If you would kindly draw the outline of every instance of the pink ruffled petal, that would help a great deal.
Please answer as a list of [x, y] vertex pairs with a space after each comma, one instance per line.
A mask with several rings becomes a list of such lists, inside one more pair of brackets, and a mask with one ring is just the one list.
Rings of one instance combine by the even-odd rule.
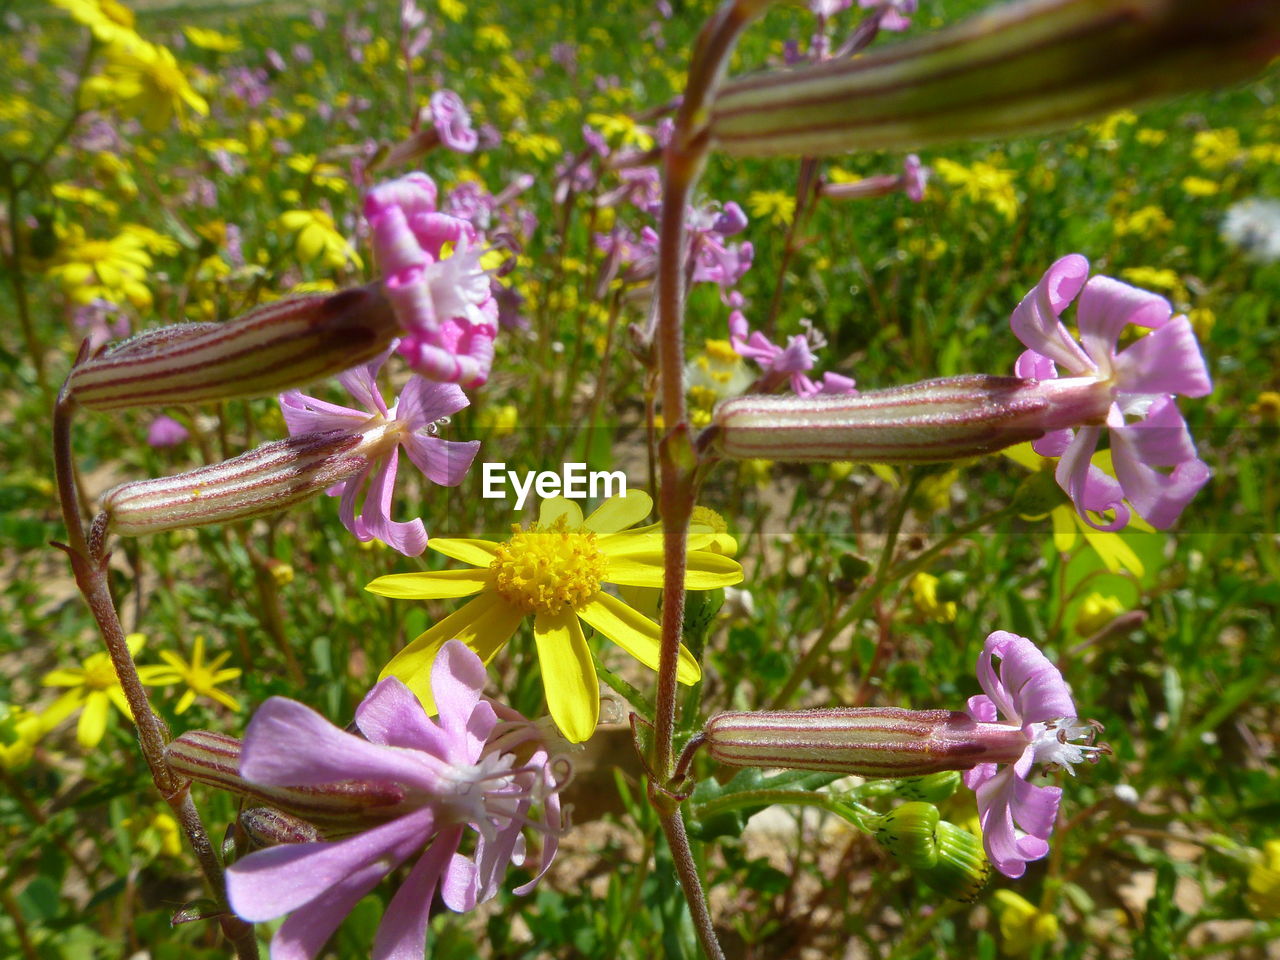
[[1096, 276], [1089, 280], [1080, 296], [1077, 308], [1077, 320], [1083, 346], [1105, 376], [1111, 373], [1111, 358], [1115, 355], [1118, 338], [1126, 325], [1131, 324], [1157, 329], [1168, 323], [1172, 310], [1167, 300], [1159, 295], [1104, 276]]
[[1157, 467], [1171, 467], [1196, 458], [1197, 452], [1186, 423], [1173, 398], [1164, 395], [1150, 404], [1143, 419], [1129, 424], [1111, 424], [1111, 433], [1113, 448], [1119, 443], [1125, 446], [1140, 462]]
[[320, 400], [303, 394], [299, 391], [293, 390], [279, 395], [278, 399], [284, 420], [291, 436], [312, 432], [335, 430], [354, 432], [369, 419], [369, 413]]
[[[1172, 525], [1186, 506], [1211, 477], [1211, 471], [1203, 461], [1193, 458], [1180, 461], [1168, 475], [1153, 467], [1166, 465], [1172, 457], [1184, 452], [1190, 444], [1189, 436], [1184, 439], [1175, 426], [1152, 425], [1150, 416], [1148, 420], [1113, 430], [1112, 455], [1114, 468], [1125, 495], [1136, 511], [1154, 527], [1164, 529]], [[1185, 432], [1180, 415], [1176, 418]]]
[[1013, 703], [1013, 712], [1008, 718], [1024, 724], [1042, 722], [1047, 720], [1076, 717], [1076, 709], [1069, 688], [1058, 669], [1029, 639], [1004, 631], [996, 631], [988, 637], [983, 653], [998, 656], [1001, 662], [999, 667], [1000, 685]]
[[425, 751], [442, 760], [450, 760], [449, 743], [445, 733], [426, 715], [420, 700], [396, 677], [387, 677], [376, 685], [357, 708], [355, 715], [356, 724], [367, 739], [378, 745]]
[[423, 474], [436, 484], [451, 487], [460, 484], [471, 467], [480, 448], [480, 441], [447, 441], [436, 437], [413, 434], [402, 437], [402, 443], [408, 457]]
[[388, 750], [339, 729], [311, 709], [295, 701], [280, 697], [271, 697], [259, 708], [246, 729], [240, 761], [240, 774], [247, 780], [274, 786], [317, 786], [351, 780], [389, 781], [429, 789], [438, 788], [440, 767], [427, 755]]
[[1048, 357], [1029, 349], [1023, 352], [1015, 363], [1015, 375], [1020, 378], [1041, 380], [1054, 379], [1058, 376], [1054, 361]]
[[[1076, 506], [1078, 514], [1089, 525], [1103, 532], [1113, 532], [1127, 525], [1130, 513], [1123, 503], [1124, 494], [1121, 484], [1090, 463], [1100, 437], [1101, 427], [1087, 425], [1079, 430], [1069, 446], [1063, 453], [1055, 472], [1055, 478], [1062, 489], [1069, 495]], [[1095, 520], [1091, 514], [1100, 514], [1113, 510], [1116, 516], [1110, 523], [1104, 524]]]
[[1017, 639], [1017, 635], [1001, 631], [997, 631], [989, 635], [979, 656], [976, 669], [978, 681], [990, 701], [1006, 720], [1020, 724], [1022, 720], [1017, 712], [1016, 703], [1007, 690], [992, 664], [992, 657], [1001, 655], [1002, 645], [1007, 638]]
[[446, 864], [456, 851], [462, 836], [462, 827], [451, 827], [441, 831], [407, 876], [388, 905], [376, 934], [372, 954], [373, 960], [423, 960], [426, 948], [426, 937], [432, 902]]
[[980, 786], [998, 775], [998, 765], [992, 762], [978, 764], [972, 768], [962, 773], [962, 778], [966, 787], [976, 792]]
[[472, 758], [478, 757], [482, 752], [498, 721], [497, 716], [490, 702], [482, 700], [472, 711], [465, 725], [465, 731], [467, 746], [465, 755]]
[[470, 401], [456, 384], [439, 382], [413, 376], [406, 384], [396, 402], [396, 417], [414, 430], [419, 430], [444, 417], [449, 416], [468, 406]]
[[379, 267], [385, 277], [403, 277], [410, 274], [418, 274], [431, 265], [432, 258], [422, 247], [411, 226], [405, 211], [398, 207], [392, 207], [369, 219], [371, 230], [371, 243]]
[[478, 892], [478, 870], [476, 864], [469, 858], [455, 852], [445, 868], [441, 888], [442, 899], [448, 908], [457, 912], [466, 912], [474, 908], [479, 901]]
[[369, 363], [357, 366], [340, 374], [337, 379], [347, 392], [370, 413], [387, 414], [387, 408], [376, 383], [378, 372], [390, 354], [389, 350]]
[[[449, 640], [441, 648], [432, 664], [431, 673], [431, 686], [438, 713], [438, 722], [452, 743], [464, 743], [467, 727], [473, 712], [479, 703], [482, 692], [488, 678], [484, 665], [478, 656], [464, 644], [457, 640]], [[475, 754], [450, 758], [458, 763], [474, 763], [478, 756], [478, 749]]]
[[967, 712], [975, 721], [991, 723], [999, 720], [997, 708], [993, 700], [984, 694], [979, 694], [969, 698], [967, 702]]
[[434, 810], [425, 808], [344, 840], [280, 845], [252, 853], [233, 864], [227, 871], [227, 894], [232, 910], [249, 922], [264, 922], [293, 911], [331, 890], [342, 886], [348, 876], [373, 864], [379, 867], [377, 877], [383, 876], [411, 854], [433, 828]]
[[424, 172], [413, 172], [403, 177], [379, 184], [367, 192], [364, 202], [363, 211], [366, 218], [372, 219], [393, 208], [401, 208], [407, 217], [435, 211], [437, 201], [437, 190], [433, 180]]
[[1061, 457], [1069, 447], [1074, 437], [1074, 431], [1069, 429], [1050, 431], [1040, 438], [1032, 442], [1032, 449], [1038, 454], [1047, 458]]
[[[1000, 872], [1012, 878], [1023, 876], [1026, 862], [1043, 858], [1048, 852], [1048, 843], [1041, 837], [1019, 834], [1015, 824], [1020, 785], [1028, 786], [1014, 774], [1012, 768], [1006, 768], [993, 779], [981, 785], [976, 792], [980, 821], [983, 831], [984, 846], [992, 862]], [[1039, 788], [1048, 791], [1062, 792], [1057, 788]]]
[[350, 873], [334, 887], [292, 912], [272, 938], [270, 949], [271, 960], [311, 960], [320, 954], [324, 945], [361, 898], [371, 891], [387, 873], [386, 863], [376, 861]]
[[1190, 397], [1202, 397], [1212, 393], [1212, 382], [1202, 353], [1189, 320], [1184, 316], [1178, 316], [1165, 325], [1133, 343], [1117, 356], [1115, 362], [1117, 389], [1123, 392], [1174, 394]]
[[1095, 365], [1059, 322], [1059, 316], [1082, 289], [1088, 277], [1089, 262], [1081, 255], [1071, 254], [1053, 263], [1040, 281], [1023, 299], [1013, 311], [1010, 320], [1012, 330], [1024, 345], [1063, 366], [1074, 375], [1094, 373]]
[[370, 540], [373, 536], [362, 534], [362, 527], [358, 524], [355, 511], [357, 501], [362, 491], [368, 482], [373, 470], [372, 464], [356, 476], [347, 480], [341, 489], [341, 498], [339, 506], [339, 513], [341, 522], [346, 529], [363, 542]]
[[1017, 778], [1013, 783], [1014, 801], [1012, 809], [1016, 825], [1028, 834], [1039, 839], [1046, 840], [1051, 836], [1054, 828], [1062, 792], [1060, 787], [1041, 787]]
[[832, 372], [823, 373], [822, 383], [819, 392], [825, 395], [848, 395], [857, 394], [856, 381], [852, 378]]
[[418, 518], [403, 522], [393, 521], [390, 515], [398, 463], [398, 448], [393, 448], [383, 461], [369, 483], [360, 517], [356, 521], [356, 535], [362, 541], [377, 538], [405, 556], [418, 556], [425, 550], [428, 538], [422, 520]]

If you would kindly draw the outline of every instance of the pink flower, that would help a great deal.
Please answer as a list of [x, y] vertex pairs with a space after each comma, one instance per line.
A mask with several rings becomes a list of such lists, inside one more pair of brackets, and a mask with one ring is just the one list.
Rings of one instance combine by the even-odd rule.
[[[1097, 726], [1079, 721], [1070, 691], [1060, 672], [1029, 639], [1002, 630], [989, 634], [977, 664], [978, 678], [985, 693], [968, 699], [968, 714], [982, 724], [1001, 723], [1021, 730], [1026, 745], [1016, 762], [1002, 765], [984, 762], [963, 773], [965, 784], [975, 791], [986, 853], [998, 870], [1013, 879], [1022, 876], [1027, 862], [1043, 858], [1047, 853], [1061, 795], [1060, 787], [1037, 787], [1027, 780], [1035, 763], [1059, 765], [1073, 773], [1071, 765], [1097, 758], [1109, 748], [1091, 745]], [[998, 673], [992, 666], [993, 656], [1001, 660]]]
[[[1032, 445], [1041, 456], [1060, 457], [1055, 479], [1074, 501], [1082, 518], [1099, 530], [1116, 531], [1129, 523], [1130, 506], [1156, 528], [1168, 528], [1211, 475], [1208, 466], [1198, 457], [1188, 429], [1172, 396], [1203, 397], [1213, 388], [1191, 325], [1185, 316], [1174, 317], [1167, 299], [1108, 277], [1088, 277], [1088, 260], [1075, 253], [1055, 262], [1013, 312], [1010, 323], [1014, 332], [1027, 347], [1014, 368], [1019, 377], [1047, 380], [1059, 378], [1059, 366], [1077, 383], [1092, 380], [1112, 398], [1104, 422], [1088, 422], [1078, 430], [1053, 430]], [[1109, 428], [1115, 480], [1090, 463], [1104, 425]], [[1058, 318], [1078, 295], [1077, 320], [1081, 340], [1074, 340]], [[1152, 330], [1123, 349], [1118, 349], [1119, 337], [1129, 323]], [[1114, 510], [1114, 519], [1106, 524], [1095, 521], [1089, 514]]]
[[428, 109], [423, 112], [423, 119], [429, 118], [442, 144], [449, 149], [462, 153], [470, 153], [476, 149], [478, 142], [478, 135], [472, 127], [470, 114], [462, 100], [457, 94], [449, 90], [439, 90], [431, 96]]
[[[456, 385], [435, 383], [416, 377], [409, 380], [393, 407], [387, 407], [375, 382], [384, 357], [339, 375], [339, 381], [364, 409], [355, 409], [319, 400], [294, 390], [281, 395], [279, 401], [291, 436], [334, 430], [361, 433], [373, 420], [398, 427], [388, 434], [391, 441], [385, 454], [373, 460], [361, 473], [329, 489], [329, 495], [341, 496], [340, 515], [344, 526], [363, 542], [377, 538], [407, 556], [418, 556], [426, 547], [427, 533], [420, 517], [401, 523], [391, 520], [390, 511], [401, 445], [409, 458], [432, 482], [445, 486], [459, 485], [478, 452], [480, 441], [446, 441], [435, 435], [441, 422], [470, 403]], [[359, 516], [355, 511], [362, 490], [365, 496]]]
[[902, 187], [908, 198], [915, 202], [922, 202], [929, 177], [930, 170], [922, 164], [917, 154], [909, 154], [904, 160], [904, 170], [901, 180]]
[[910, 18], [916, 11], [918, 4], [918, 0], [859, 0], [859, 6], [863, 8], [877, 8], [880, 18], [879, 25], [881, 29], [898, 32], [906, 30], [910, 25]]
[[172, 418], [165, 415], [157, 415], [148, 427], [147, 444], [154, 448], [161, 448], [175, 446], [184, 442], [189, 436], [188, 430], [180, 423]]
[[729, 317], [730, 341], [736, 353], [745, 358], [754, 360], [763, 368], [765, 382], [760, 389], [767, 392], [789, 378], [792, 390], [799, 396], [806, 397], [818, 394], [856, 394], [855, 380], [832, 372], [824, 373], [821, 382], [816, 382], [805, 374], [816, 365], [817, 359], [814, 350], [825, 346], [825, 339], [810, 326], [805, 333], [792, 336], [785, 347], [770, 342], [760, 331], [751, 331], [744, 315], [735, 309]]
[[[415, 371], [430, 379], [475, 387], [485, 384], [493, 361], [498, 309], [488, 274], [480, 268], [479, 234], [469, 221], [436, 211], [436, 184], [424, 173], [416, 173], [375, 186], [365, 197], [364, 211], [371, 228], [373, 249], [384, 275], [384, 290], [406, 332], [397, 349]], [[446, 244], [454, 246], [450, 256], [442, 255]]]
[[[430, 719], [415, 696], [394, 677], [379, 682], [356, 710], [356, 724], [364, 738], [345, 732], [297, 701], [273, 696], [260, 707], [247, 728], [240, 761], [240, 777], [252, 784], [338, 794], [361, 781], [398, 792], [401, 799], [386, 822], [344, 839], [279, 844], [250, 854], [227, 869], [227, 896], [233, 911], [252, 923], [289, 915], [272, 940], [271, 955], [276, 960], [309, 960], [320, 953], [325, 942], [359, 900], [403, 862], [418, 856], [383, 916], [372, 949], [373, 960], [424, 956], [431, 904], [437, 892], [449, 910], [465, 911], [494, 896], [509, 864], [524, 862], [524, 828], [531, 827], [545, 838], [538, 877], [515, 892], [526, 894], [551, 863], [562, 828], [558, 793], [567, 778], [557, 776], [536, 728], [511, 710], [481, 698], [486, 675], [480, 659], [457, 640], [447, 642], [432, 667], [432, 688], [440, 718]], [[519, 762], [512, 751], [531, 742], [535, 743], [529, 759]], [[476, 836], [470, 855], [460, 851], [468, 832]]]

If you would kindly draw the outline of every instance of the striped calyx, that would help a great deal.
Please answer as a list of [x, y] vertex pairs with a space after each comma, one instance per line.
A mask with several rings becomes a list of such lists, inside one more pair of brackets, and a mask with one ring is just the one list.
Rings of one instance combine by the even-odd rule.
[[378, 284], [327, 295], [310, 295], [281, 299], [228, 322], [180, 324], [148, 331], [106, 349], [73, 368], [65, 387], [70, 398], [86, 408], [103, 411], [149, 406], [202, 403], [273, 394], [325, 378], [369, 361], [388, 348], [400, 330], [390, 305]]
[[1027, 747], [1027, 738], [1019, 728], [1006, 724], [977, 722], [961, 711], [936, 710], [920, 711], [889, 707], [720, 713], [704, 727], [705, 749], [715, 759], [732, 765], [809, 770], [857, 775], [869, 778], [915, 777], [947, 770], [967, 770], [982, 762], [1015, 762]]
[[1001, 6], [915, 40], [890, 45], [855, 58], [759, 74], [722, 85], [712, 102], [709, 129], [712, 148], [734, 155], [819, 155], [869, 149], [909, 149], [976, 138], [993, 138], [1068, 127], [1084, 119], [1155, 98], [1235, 82], [1261, 70], [1280, 49], [1280, 5], [1271, 0], [1030, 0]]
[[[263, 804], [288, 816], [273, 816], [268, 812], [256, 811], [245, 826], [251, 834], [263, 840], [278, 833], [281, 837], [305, 834], [308, 823], [326, 839], [344, 836], [396, 818], [404, 813], [405, 790], [397, 784], [350, 781], [318, 787], [280, 787], [246, 781], [239, 774], [242, 740], [222, 734], [197, 730], [186, 732], [169, 743], [165, 750], [166, 764], [177, 774]], [[291, 818], [298, 818], [306, 824], [295, 824]]]
[[715, 446], [722, 455], [730, 458], [828, 462], [921, 463], [955, 460], [991, 453], [1044, 435], [1049, 430], [1103, 421], [1111, 399], [1104, 383], [1088, 377], [1048, 381], [983, 375], [967, 375], [852, 395], [802, 397], [782, 395], [745, 396], [725, 401], [714, 410], [712, 426]]
[[101, 496], [101, 508], [108, 518], [110, 531], [126, 536], [136, 536], [174, 529], [221, 523], [267, 515], [303, 501], [364, 470], [397, 439], [400, 426], [395, 422], [373, 423], [361, 433], [338, 430], [309, 433], [265, 444], [235, 458], [168, 477], [129, 482], [116, 486]]

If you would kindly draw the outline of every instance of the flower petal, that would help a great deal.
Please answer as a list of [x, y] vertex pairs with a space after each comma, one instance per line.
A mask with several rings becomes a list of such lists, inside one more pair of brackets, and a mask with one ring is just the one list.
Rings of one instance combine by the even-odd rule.
[[246, 729], [240, 760], [240, 775], [249, 781], [276, 786], [318, 786], [356, 779], [388, 781], [429, 789], [438, 788], [440, 764], [426, 754], [387, 749], [341, 730], [306, 705], [281, 697], [271, 697], [258, 708]]
[[996, 631], [989, 636], [984, 646], [984, 658], [999, 657], [1001, 662], [999, 669], [1000, 684], [1012, 705], [1012, 712], [1005, 715], [1008, 719], [1024, 724], [1064, 718], [1076, 718], [1076, 708], [1068, 686], [1057, 667], [1047, 658], [1031, 640], [1006, 631]]
[[477, 653], [483, 662], [491, 660], [513, 634], [525, 616], [522, 612], [491, 593], [484, 593], [426, 631], [396, 654], [381, 672], [379, 679], [395, 676], [403, 681], [422, 703], [429, 714], [435, 714], [435, 705], [429, 682], [431, 667], [439, 650], [448, 640], [458, 639]]
[[569, 530], [575, 530], [582, 527], [583, 521], [581, 510], [576, 503], [563, 497], [552, 497], [541, 501], [537, 524], [543, 528], [549, 527], [561, 517], [566, 517], [566, 525]]
[[228, 900], [234, 911], [249, 922], [265, 922], [295, 910], [331, 889], [343, 886], [349, 876], [374, 864], [378, 869], [373, 882], [393, 869], [429, 836], [434, 825], [435, 810], [430, 806], [425, 806], [410, 814], [343, 840], [279, 845], [255, 852], [237, 861], [226, 871]]
[[281, 394], [278, 398], [282, 414], [290, 435], [295, 436], [310, 432], [337, 430], [356, 432], [371, 418], [368, 412], [323, 401], [294, 390]]
[[498, 544], [491, 541], [475, 539], [457, 539], [436, 537], [429, 541], [429, 548], [447, 557], [487, 569], [495, 557]]
[[[1112, 430], [1112, 462], [1125, 495], [1138, 513], [1156, 528], [1163, 529], [1173, 524], [1187, 504], [1210, 479], [1211, 472], [1206, 464], [1194, 456], [1194, 448], [1182, 417], [1167, 397], [1153, 405], [1146, 420]], [[1164, 474], [1153, 467], [1171, 465], [1175, 466], [1171, 474]]]
[[462, 828], [454, 826], [441, 831], [404, 880], [386, 909], [375, 937], [372, 954], [373, 960], [421, 960], [425, 956], [427, 927], [430, 917], [430, 910], [444, 867], [455, 853], [462, 837]]
[[438, 485], [449, 487], [460, 485], [472, 465], [481, 445], [480, 441], [449, 441], [433, 436], [424, 436], [416, 433], [403, 436], [402, 443], [409, 458], [426, 477]]
[[[488, 678], [484, 665], [476, 654], [458, 640], [450, 640], [444, 644], [432, 665], [431, 682], [433, 695], [439, 716], [438, 722], [452, 743], [464, 742], [473, 713], [478, 704]], [[450, 756], [451, 761], [461, 764], [474, 763], [478, 757], [478, 750], [475, 756]]]
[[1212, 393], [1212, 381], [1193, 329], [1187, 317], [1179, 315], [1170, 322], [1133, 343], [1119, 354], [1115, 362], [1118, 390], [1127, 392], [1176, 394], [1189, 397], [1202, 397]]
[[105, 733], [109, 709], [109, 699], [100, 691], [93, 691], [87, 696], [77, 724], [76, 739], [84, 749], [92, 749], [100, 743]]
[[1111, 373], [1118, 340], [1125, 327], [1130, 324], [1151, 328], [1164, 327], [1173, 312], [1166, 298], [1106, 276], [1096, 276], [1089, 280], [1081, 293], [1077, 306], [1077, 321], [1083, 346], [1105, 376]]
[[[588, 603], [577, 609], [578, 615], [590, 625], [650, 669], [658, 669], [661, 630], [659, 625], [638, 613], [626, 604], [606, 593], [597, 592]], [[701, 679], [700, 667], [688, 649], [682, 644], [680, 648], [677, 673], [678, 682], [690, 685]]]
[[[733, 559], [706, 551], [693, 551], [688, 554], [685, 587], [691, 590], [710, 590], [739, 583], [744, 578], [741, 566]], [[663, 555], [661, 551], [623, 554], [608, 557], [608, 568], [604, 579], [608, 582], [636, 586], [663, 587]]]
[[594, 731], [599, 718], [599, 685], [594, 665], [576, 614], [571, 608], [559, 614], [539, 614], [535, 620], [534, 632], [549, 712], [561, 732], [570, 742], [579, 743], [589, 738]]
[[371, 742], [379, 745], [426, 751], [443, 760], [449, 759], [448, 740], [441, 728], [428, 718], [419, 700], [397, 677], [387, 677], [376, 684], [356, 709], [355, 721], [362, 734]]
[[374, 474], [367, 490], [360, 516], [356, 520], [357, 535], [363, 542], [376, 537], [405, 556], [419, 556], [426, 547], [427, 533], [420, 517], [404, 522], [393, 521], [390, 514], [398, 464], [398, 448], [393, 448]]
[[[1101, 433], [1101, 427], [1085, 426], [1079, 430], [1068, 448], [1064, 451], [1055, 471], [1055, 478], [1060, 486], [1071, 498], [1081, 519], [1094, 529], [1109, 532], [1121, 529], [1128, 523], [1129, 511], [1123, 502], [1124, 495], [1121, 484], [1090, 463]], [[1094, 520], [1091, 513], [1102, 514], [1113, 510], [1116, 517], [1109, 523], [1101, 523]]]
[[468, 406], [470, 402], [461, 388], [457, 384], [434, 381], [415, 375], [407, 382], [396, 403], [396, 418], [408, 423], [415, 432]]
[[[488, 570], [465, 570], [435, 571], [385, 575], [367, 584], [365, 589], [369, 592], [382, 596], [400, 599], [439, 599], [463, 597], [478, 593], [490, 585], [491, 577]], [[431, 540], [430, 545], [435, 546], [436, 540]]]
[[649, 495], [642, 490], [633, 488], [622, 495], [609, 498], [587, 517], [583, 525], [589, 530], [602, 534], [614, 533], [633, 526], [646, 518], [652, 509], [653, 503]]
[[337, 379], [347, 392], [370, 413], [387, 414], [388, 410], [376, 383], [378, 372], [390, 355], [389, 349], [370, 362], [356, 366], [338, 375]]
[[1094, 372], [1095, 364], [1069, 335], [1059, 320], [1059, 316], [1085, 285], [1089, 267], [1088, 262], [1082, 255], [1072, 254], [1060, 259], [1050, 266], [1038, 284], [1027, 294], [1013, 311], [1010, 320], [1012, 330], [1024, 345], [1064, 367], [1073, 375], [1082, 375]]
[[473, 860], [455, 852], [444, 869], [441, 887], [441, 897], [445, 905], [456, 912], [464, 912], [474, 909], [478, 901], [478, 868]]

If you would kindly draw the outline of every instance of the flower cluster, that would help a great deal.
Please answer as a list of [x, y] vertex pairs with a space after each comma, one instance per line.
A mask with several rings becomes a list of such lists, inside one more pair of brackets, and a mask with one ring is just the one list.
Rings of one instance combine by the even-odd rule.
[[[1129, 522], [1130, 507], [1154, 527], [1168, 528], [1211, 475], [1208, 466], [1199, 457], [1173, 395], [1204, 397], [1213, 389], [1189, 319], [1174, 315], [1167, 299], [1108, 277], [1089, 277], [1088, 260], [1075, 253], [1056, 261], [1011, 314], [1011, 327], [1027, 349], [1016, 363], [1017, 376], [1039, 380], [1078, 378], [1075, 382], [1092, 381], [1107, 391], [1110, 399], [1104, 422], [1051, 431], [1032, 445], [1043, 456], [1060, 457], [1055, 477], [1087, 522], [1101, 530], [1118, 530]], [[1110, 436], [1114, 479], [1091, 463], [1105, 424]], [[1059, 317], [1074, 300], [1080, 340], [1070, 336]], [[1119, 339], [1130, 324], [1152, 331], [1120, 349]], [[1096, 521], [1092, 515], [1113, 512], [1110, 522]]]
[[751, 331], [747, 320], [740, 311], [734, 310], [729, 317], [730, 342], [738, 355], [756, 361], [764, 371], [760, 389], [767, 392], [782, 382], [789, 382], [792, 390], [798, 396], [805, 397], [820, 394], [847, 395], [856, 393], [855, 382], [852, 378], [830, 372], [824, 373], [820, 382], [815, 381], [805, 374], [817, 364], [816, 350], [825, 346], [825, 338], [809, 324], [804, 334], [798, 334], [789, 338], [785, 347], [772, 343], [761, 331]]

